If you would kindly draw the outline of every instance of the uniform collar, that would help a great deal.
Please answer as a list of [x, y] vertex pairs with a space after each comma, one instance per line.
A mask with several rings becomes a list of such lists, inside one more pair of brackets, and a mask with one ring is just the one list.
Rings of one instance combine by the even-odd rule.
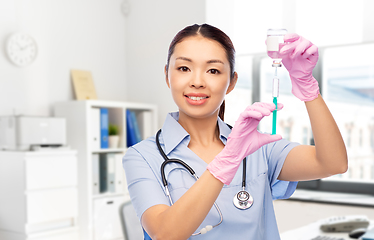
[[[173, 112], [166, 115], [166, 119], [162, 128], [162, 137], [163, 141], [159, 141], [164, 143], [165, 154], [167, 155], [172, 151], [186, 138], [187, 146], [190, 140], [190, 136], [188, 132], [178, 123], [179, 116], [179, 112]], [[229, 127], [218, 117], [218, 123], [220, 134], [221, 141], [225, 144], [229, 135], [231, 131]]]

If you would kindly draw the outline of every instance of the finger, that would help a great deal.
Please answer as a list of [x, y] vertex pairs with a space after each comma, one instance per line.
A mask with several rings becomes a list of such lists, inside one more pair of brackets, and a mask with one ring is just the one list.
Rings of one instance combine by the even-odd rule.
[[299, 56], [303, 55], [308, 48], [312, 46], [312, 43], [309, 41], [305, 39], [302, 39], [299, 43], [295, 48], [294, 52], [292, 53], [291, 58], [294, 58], [295, 56]]
[[308, 59], [313, 62], [317, 62], [319, 55], [318, 51], [318, 47], [315, 45], [313, 45], [307, 49], [303, 55], [304, 58], [307, 59]]
[[294, 51], [298, 44], [298, 42], [293, 42], [289, 44], [284, 44], [280, 46], [279, 54], [282, 56], [288, 55], [289, 54], [293, 52], [294, 52]]
[[277, 134], [273, 135], [267, 134], [261, 134], [261, 136], [259, 138], [259, 142], [260, 146], [262, 146], [268, 144], [272, 142], [278, 141], [282, 139], [281, 135]]
[[253, 106], [253, 110], [260, 112], [262, 115], [263, 116], [268, 116], [272, 113], [271, 112], [267, 106], [255, 105], [257, 106]]
[[262, 106], [271, 107], [272, 103], [264, 102], [255, 102], [255, 103], [250, 106], [250, 107], [257, 106]]
[[285, 34], [284, 37], [284, 41], [285, 43], [289, 43], [297, 41], [300, 37], [298, 34], [294, 33], [287, 33], [289, 34]]
[[281, 110], [282, 108], [283, 110], [284, 105], [281, 103], [277, 103], [277, 111]]
[[247, 110], [243, 112], [240, 115], [240, 116], [243, 120], [246, 119], [251, 118], [258, 119], [258, 120], [262, 119], [263, 115], [260, 112], [251, 110]]
[[[275, 104], [273, 103], [267, 103], [257, 102], [252, 105], [247, 107], [245, 111], [240, 114], [240, 118], [244, 120], [245, 119], [251, 118], [255, 119], [260, 120], [265, 116], [269, 116], [271, 113], [271, 112], [275, 110]], [[279, 110], [283, 108], [283, 104], [279, 103], [281, 105], [278, 105]]]
[[305, 50], [305, 51], [303, 55], [304, 58], [309, 58], [309, 56], [313, 55], [318, 54], [318, 47], [316, 45], [312, 44]]
[[268, 103], [263, 102], [259, 103], [259, 105], [266, 108], [271, 111], [274, 111], [275, 109], [276, 108], [274, 103]]

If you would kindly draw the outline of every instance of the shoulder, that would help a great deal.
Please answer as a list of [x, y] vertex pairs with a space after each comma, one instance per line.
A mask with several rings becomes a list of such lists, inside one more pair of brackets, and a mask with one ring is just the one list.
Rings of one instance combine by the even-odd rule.
[[150, 153], [152, 153], [156, 151], [158, 152], [157, 146], [156, 145], [155, 136], [152, 136], [128, 148], [126, 152], [125, 157], [130, 155], [135, 156], [133, 155], [145, 156]]
[[280, 154], [282, 153], [287, 155], [289, 151], [293, 150], [292, 149], [300, 144], [296, 142], [292, 142], [288, 140], [284, 139], [282, 139], [271, 143], [264, 146], [263, 145], [263, 149], [267, 152], [267, 155], [270, 155], [275, 153]]
[[160, 154], [156, 144], [155, 137], [156, 136], [152, 136], [128, 148], [123, 158], [123, 162], [143, 162], [143, 163], [148, 165], [152, 168], [156, 168], [160, 166], [161, 163], [162, 165], [163, 160], [162, 156]]
[[300, 145], [299, 143], [290, 141], [286, 139], [283, 138], [279, 140], [272, 143], [270, 143], [266, 145], [265, 146], [265, 147], [270, 148], [283, 148], [285, 147], [292, 148], [298, 145]]

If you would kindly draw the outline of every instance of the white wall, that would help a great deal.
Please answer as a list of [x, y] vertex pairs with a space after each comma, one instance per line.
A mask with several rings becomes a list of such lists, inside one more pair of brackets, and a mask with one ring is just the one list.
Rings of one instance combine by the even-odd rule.
[[201, 0], [179, 1], [181, 0], [165, 0], [161, 1], [147, 0], [129, 0], [130, 8], [130, 12], [127, 18], [126, 35], [127, 33], [126, 44], [127, 72], [126, 76], [127, 82], [127, 100], [131, 101], [157, 104], [159, 108], [159, 116], [158, 125], [161, 127], [168, 112], [177, 110], [168, 87], [165, 82], [164, 67], [166, 63], [169, 44], [176, 33], [180, 30], [188, 25], [205, 22], [205, 1]]
[[370, 0], [364, 0], [364, 5], [363, 24], [363, 42], [365, 42], [374, 41], [374, 30], [373, 32], [374, 26], [374, 1]]
[[[99, 99], [133, 101], [158, 104], [159, 108], [159, 127], [163, 123], [166, 113], [177, 109], [164, 82], [163, 68], [166, 61], [168, 46], [175, 33], [189, 24], [206, 22], [207, 17], [205, 1], [201, 0], [184, 1], [176, 0], [128, 0], [131, 9], [127, 17], [122, 14], [120, 5], [126, 0], [81, 0], [77, 1], [69, 0], [0, 0], [0, 44], [2, 45], [0, 53], [0, 115], [8, 115], [12, 113], [34, 115], [49, 115], [51, 107], [54, 102], [74, 99], [69, 70], [73, 68], [87, 70], [92, 72]], [[39, 49], [38, 57], [32, 65], [22, 68], [16, 67], [8, 61], [4, 49], [6, 38], [15, 31], [26, 31], [36, 39]], [[374, 34], [372, 30], [374, 22], [373, 1], [364, 0], [363, 41], [374, 41]], [[220, 17], [222, 24], [217, 24], [235, 40], [226, 26], [231, 26], [238, 17], [230, 18], [236, 6], [227, 6]], [[213, 4], [207, 6], [221, 12], [218, 8], [222, 1], [215, 0]], [[293, 12], [288, 6], [295, 1], [284, 1], [287, 12]], [[294, 15], [288, 13], [291, 18], [288, 22], [292, 23]], [[240, 43], [236, 48], [240, 49]]]
[[[12, 113], [43, 116], [51, 114], [51, 110], [53, 102], [70, 100], [74, 98], [70, 75], [70, 69], [78, 69], [87, 70], [92, 72], [98, 98], [108, 100], [126, 100], [126, 66], [125, 55], [126, 19], [121, 11], [122, 0], [76, 0], [0, 0], [0, 41], [2, 49], [0, 53], [0, 115], [8, 115]], [[4, 47], [7, 38], [11, 33], [18, 31], [24, 31], [30, 34], [36, 39], [38, 46], [38, 55], [36, 61], [29, 66], [22, 68], [17, 67], [9, 62], [5, 54]]]

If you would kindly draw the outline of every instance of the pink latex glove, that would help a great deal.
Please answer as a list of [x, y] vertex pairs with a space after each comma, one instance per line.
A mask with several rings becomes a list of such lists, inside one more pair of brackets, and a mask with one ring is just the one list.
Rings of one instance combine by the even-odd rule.
[[279, 52], [282, 58], [282, 62], [288, 71], [292, 82], [292, 93], [298, 98], [303, 101], [311, 101], [318, 97], [319, 93], [319, 88], [317, 80], [312, 76], [312, 72], [318, 60], [318, 48], [308, 40], [294, 33], [284, 35], [284, 44], [281, 44]]
[[[225, 147], [213, 160], [207, 167], [213, 176], [225, 184], [229, 185], [236, 173], [239, 166], [243, 159], [264, 145], [281, 139], [282, 137], [278, 135], [263, 134], [257, 131], [257, 127], [261, 119], [265, 116], [269, 116], [275, 108], [274, 103], [255, 103], [247, 108], [241, 113], [232, 130], [229, 136]], [[284, 106], [280, 103], [278, 103], [278, 109], [280, 110]]]

